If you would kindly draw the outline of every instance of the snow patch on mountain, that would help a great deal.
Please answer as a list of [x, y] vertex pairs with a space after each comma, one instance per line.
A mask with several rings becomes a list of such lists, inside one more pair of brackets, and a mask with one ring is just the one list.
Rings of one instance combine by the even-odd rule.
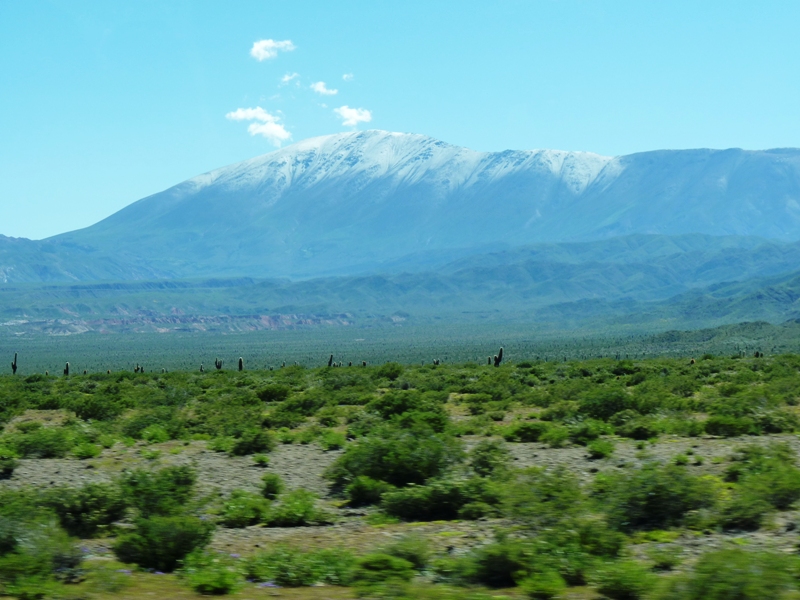
[[193, 191], [216, 183], [230, 189], [268, 186], [280, 194], [289, 188], [306, 189], [329, 180], [363, 180], [388, 177], [395, 185], [411, 185], [424, 181], [435, 187], [448, 191], [478, 183], [485, 184], [507, 176], [533, 169], [547, 170], [561, 180], [575, 194], [581, 193], [595, 180], [612, 158], [587, 152], [571, 152], [552, 150], [509, 151], [498, 153], [480, 152], [448, 144], [423, 135], [370, 130], [362, 132], [344, 133], [307, 139], [259, 157], [212, 171], [189, 180], [187, 188]]

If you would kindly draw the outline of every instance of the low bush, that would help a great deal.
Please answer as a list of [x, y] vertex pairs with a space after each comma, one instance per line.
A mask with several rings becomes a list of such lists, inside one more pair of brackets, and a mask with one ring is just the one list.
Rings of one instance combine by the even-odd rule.
[[245, 574], [248, 579], [258, 582], [269, 582], [286, 587], [312, 586], [316, 584], [347, 585], [351, 582], [355, 559], [350, 552], [340, 549], [326, 549], [317, 551], [305, 552], [284, 547], [279, 547], [269, 552], [259, 552], [245, 560]]
[[616, 427], [616, 433], [623, 437], [638, 440], [646, 440], [658, 437], [662, 432], [662, 425], [655, 419], [648, 416], [644, 416], [628, 420]]
[[73, 438], [68, 431], [63, 428], [51, 428], [39, 427], [26, 433], [9, 435], [6, 441], [8, 446], [21, 456], [28, 458], [64, 458], [70, 451], [74, 444]]
[[673, 465], [664, 466], [651, 463], [629, 473], [621, 473], [613, 474], [597, 480], [596, 487], [602, 505], [608, 513], [610, 521], [617, 528], [627, 531], [638, 529], [663, 529], [680, 525], [689, 511], [713, 507], [717, 500], [717, 490], [711, 481], [690, 474], [683, 468]]
[[219, 522], [226, 527], [233, 528], [240, 528], [245, 527], [266, 521], [270, 510], [270, 502], [261, 496], [242, 490], [233, 490], [228, 498], [224, 501], [219, 513]]
[[357, 559], [353, 573], [353, 582], [357, 585], [367, 585], [384, 583], [391, 580], [410, 581], [415, 573], [413, 565], [408, 561], [388, 554], [378, 553], [372, 553]]
[[346, 443], [346, 436], [342, 433], [330, 430], [326, 430], [319, 436], [319, 443], [323, 450], [327, 451], [338, 450], [344, 447]]
[[120, 561], [163, 572], [173, 572], [190, 553], [206, 546], [211, 538], [214, 528], [212, 523], [189, 516], [154, 516], [137, 520], [135, 531], [118, 537], [113, 549]]
[[420, 484], [426, 480], [440, 475], [449, 467], [463, 458], [460, 441], [443, 434], [438, 434], [426, 427], [407, 429], [392, 427], [382, 427], [348, 447], [345, 451], [329, 469], [326, 474], [337, 484], [343, 487], [360, 475], [365, 475], [377, 480], [381, 480], [396, 486], [403, 486], [411, 483]]
[[549, 423], [538, 421], [526, 421], [510, 426], [502, 431], [502, 435], [506, 441], [513, 442], [537, 442], [544, 434], [548, 432], [551, 427]]
[[52, 509], [57, 516], [62, 527], [71, 535], [83, 538], [90, 538], [96, 536], [102, 529], [123, 518], [126, 512], [127, 504], [119, 487], [113, 484], [99, 483], [89, 483], [80, 488], [64, 488], [49, 490], [44, 500], [44, 505]]
[[423, 486], [412, 486], [384, 493], [381, 502], [381, 508], [388, 514], [404, 520], [417, 521], [450, 520], [458, 518], [478, 518], [492, 512], [492, 505], [499, 503], [500, 498], [490, 482], [479, 478], [468, 480], [434, 480]]
[[195, 473], [191, 468], [184, 466], [168, 467], [156, 472], [152, 472], [139, 469], [123, 475], [120, 481], [122, 492], [132, 506], [138, 510], [140, 516], [145, 518], [155, 515], [167, 515], [179, 513], [192, 496], [196, 477]]
[[263, 497], [269, 500], [274, 500], [284, 490], [284, 484], [282, 479], [278, 474], [268, 473], [262, 477], [261, 493]]
[[641, 563], [633, 561], [614, 561], [602, 565], [593, 573], [593, 582], [600, 594], [611, 600], [640, 600], [647, 597], [654, 588], [657, 582], [656, 577]]
[[469, 457], [468, 464], [476, 474], [482, 477], [492, 476], [497, 473], [501, 473], [506, 471], [511, 458], [511, 454], [504, 444], [495, 440], [483, 440], [476, 445], [469, 453]]
[[569, 436], [570, 440], [577, 444], [583, 445], [587, 445], [594, 440], [596, 440], [602, 435], [610, 434], [614, 432], [613, 428], [604, 422], [593, 419], [587, 419], [569, 428]]
[[224, 595], [232, 593], [244, 587], [244, 579], [241, 572], [242, 568], [238, 562], [225, 554], [195, 551], [190, 554], [184, 559], [182, 568], [179, 573], [180, 577], [186, 581], [193, 590], [201, 594], [210, 595]]
[[274, 437], [269, 432], [258, 429], [248, 429], [242, 433], [240, 437], [234, 441], [229, 450], [229, 453], [235, 456], [241, 456], [250, 454], [270, 452], [274, 449], [277, 443]]
[[158, 443], [162, 443], [170, 440], [170, 433], [162, 426], [157, 424], [153, 424], [142, 430], [140, 436], [142, 440], [155, 444]]
[[588, 452], [591, 459], [602, 459], [610, 457], [614, 453], [615, 446], [612, 441], [603, 439], [598, 439], [588, 443], [587, 448]]
[[371, 505], [379, 503], [384, 494], [395, 489], [393, 486], [382, 481], [378, 481], [366, 476], [358, 476], [345, 488], [345, 492], [348, 498], [350, 506], [357, 507]]
[[424, 537], [412, 534], [404, 536], [388, 546], [383, 548], [382, 552], [407, 561], [412, 564], [417, 571], [423, 571], [428, 564], [431, 557], [431, 552], [430, 545]]
[[567, 585], [565, 581], [558, 572], [551, 570], [547, 570], [541, 572], [535, 573], [521, 582], [520, 586], [525, 593], [533, 600], [553, 600], [561, 597], [562, 593], [566, 590]]
[[13, 450], [7, 447], [0, 446], [0, 480], [10, 478], [13, 474], [14, 470], [18, 467], [19, 463], [18, 458], [18, 454]]
[[739, 549], [726, 549], [710, 552], [702, 555], [688, 574], [666, 580], [663, 588], [657, 596], [658, 600], [762, 600], [768, 598], [790, 598], [789, 593], [798, 591], [796, 575], [799, 566], [797, 557], [765, 552], [752, 552]]
[[726, 415], [713, 415], [705, 423], [705, 432], [710, 435], [725, 437], [733, 437], [750, 434], [758, 434], [758, 429], [753, 419], [746, 417], [738, 417]]
[[75, 457], [81, 460], [95, 458], [100, 455], [102, 451], [102, 447], [98, 445], [90, 443], [82, 443], [73, 448], [72, 452]]
[[553, 448], [560, 448], [565, 446], [570, 440], [570, 430], [566, 427], [557, 425], [553, 425], [542, 435], [539, 441], [548, 445]]
[[330, 517], [317, 507], [317, 495], [301, 488], [287, 493], [280, 498], [280, 502], [272, 508], [266, 520], [266, 524], [273, 527], [293, 527], [324, 523], [329, 521]]
[[503, 540], [480, 547], [462, 560], [462, 564], [458, 566], [459, 576], [468, 582], [481, 584], [494, 588], [502, 588], [513, 587], [530, 575], [533, 558], [530, 547], [518, 540]]

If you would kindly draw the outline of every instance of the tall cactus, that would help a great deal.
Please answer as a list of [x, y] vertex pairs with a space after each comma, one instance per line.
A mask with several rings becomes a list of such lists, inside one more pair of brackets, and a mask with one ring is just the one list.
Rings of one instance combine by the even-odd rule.
[[333, 360], [334, 356], [335, 355], [331, 354], [328, 363], [328, 367], [332, 367], [333, 363]]
[[495, 367], [499, 367], [503, 359], [503, 349], [502, 346], [499, 350], [498, 354], [494, 357], [494, 365]]
[[238, 369], [240, 372], [244, 370], [244, 364], [243, 357], [239, 357], [238, 362]]
[[223, 361], [221, 359], [215, 358], [215, 367], [217, 370], [221, 370], [223, 365]]
[[70, 365], [68, 361], [66, 364], [63, 372], [64, 376], [69, 376], [70, 369]]
[[15, 353], [13, 362], [11, 364], [12, 370], [12, 374], [15, 375], [17, 371], [17, 353]]

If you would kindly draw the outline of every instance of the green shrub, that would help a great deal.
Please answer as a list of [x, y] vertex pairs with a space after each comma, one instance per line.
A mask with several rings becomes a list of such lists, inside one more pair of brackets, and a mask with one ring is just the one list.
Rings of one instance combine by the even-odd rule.
[[716, 501], [716, 492], [712, 483], [703, 478], [689, 474], [685, 469], [672, 465], [662, 466], [651, 462], [639, 469], [626, 473], [618, 473], [597, 481], [605, 487], [605, 491], [600, 494], [601, 504], [607, 510], [610, 521], [615, 527], [628, 531], [638, 529], [664, 529], [681, 524], [685, 515], [690, 511], [713, 507]]
[[240, 437], [234, 442], [229, 451], [233, 456], [240, 456], [257, 453], [271, 452], [276, 447], [276, 440], [269, 432], [258, 429], [248, 429], [242, 433]]
[[118, 537], [113, 549], [118, 558], [123, 562], [136, 564], [144, 568], [149, 568], [164, 572], [172, 572], [187, 555], [203, 547], [210, 541], [214, 527], [212, 523], [189, 516], [156, 516], [137, 520], [135, 532], [122, 535]]
[[252, 456], [253, 462], [256, 466], [261, 467], [268, 467], [270, 460], [268, 456], [263, 454], [256, 454]]
[[412, 564], [417, 571], [423, 571], [428, 564], [431, 556], [431, 551], [429, 543], [425, 538], [418, 535], [411, 534], [404, 536], [383, 549], [382, 552], [407, 561]]
[[212, 439], [208, 443], [208, 449], [215, 452], [231, 453], [233, 448], [236, 443], [236, 439], [232, 436], [220, 436]]
[[93, 537], [99, 533], [102, 528], [122, 519], [125, 515], [127, 504], [118, 485], [99, 483], [89, 483], [80, 488], [64, 488], [49, 490], [43, 504], [53, 510], [59, 519], [61, 526], [71, 535], [83, 538]]
[[659, 544], [658, 546], [651, 548], [646, 552], [649, 559], [653, 563], [652, 568], [656, 571], [671, 571], [683, 561], [683, 549], [679, 546], [672, 544]]
[[31, 518], [29, 506], [28, 515], [6, 516], [0, 517], [0, 594], [20, 598], [42, 598], [52, 596], [54, 581], [69, 583], [80, 581], [82, 555], [72, 539], [60, 528], [52, 518]]
[[612, 441], [603, 439], [598, 439], [588, 443], [587, 448], [591, 459], [604, 459], [609, 457], [613, 454], [615, 447], [614, 443]]
[[357, 560], [353, 574], [353, 580], [356, 585], [378, 584], [393, 580], [410, 581], [414, 575], [414, 566], [408, 561], [388, 554], [374, 553], [362, 557]]
[[739, 417], [724, 415], [713, 415], [705, 423], [705, 431], [710, 435], [725, 437], [733, 437], [750, 434], [758, 434], [755, 422], [750, 417]]
[[658, 437], [662, 431], [661, 424], [653, 418], [648, 416], [644, 416], [629, 420], [616, 427], [616, 433], [621, 436], [637, 440], [646, 440]]
[[232, 528], [238, 528], [250, 526], [267, 520], [270, 509], [270, 504], [268, 500], [256, 494], [242, 490], [233, 490], [228, 498], [221, 507], [219, 520], [222, 525]]
[[570, 432], [568, 428], [557, 425], [553, 425], [541, 436], [540, 441], [547, 444], [553, 448], [560, 448], [565, 446], [570, 440]]
[[284, 484], [282, 479], [278, 474], [268, 473], [262, 477], [261, 493], [263, 497], [270, 500], [274, 500], [284, 490]]
[[722, 506], [720, 512], [720, 522], [724, 529], [733, 530], [744, 530], [751, 531], [759, 529], [773, 509], [771, 505], [759, 494], [752, 489], [737, 490]]
[[378, 481], [366, 476], [358, 476], [345, 488], [345, 492], [348, 498], [350, 506], [355, 507], [365, 506], [380, 503], [382, 495], [396, 488], [382, 481]]
[[617, 561], [603, 564], [593, 575], [594, 583], [599, 593], [612, 600], [639, 600], [646, 597], [653, 589], [657, 582], [656, 577], [641, 563], [633, 561]]
[[503, 500], [503, 506], [505, 513], [527, 527], [533, 529], [550, 528], [572, 518], [584, 510], [585, 498], [579, 482], [575, 475], [562, 467], [549, 471], [542, 468], [534, 467], [519, 472], [514, 480], [508, 483]]
[[659, 600], [759, 600], [789, 597], [787, 593], [797, 590], [796, 575], [798, 569], [797, 558], [774, 553], [745, 551], [740, 549], [726, 549], [706, 553], [700, 557], [692, 570], [686, 575], [666, 580], [664, 588], [658, 596]]
[[284, 547], [279, 547], [269, 552], [259, 552], [245, 561], [245, 573], [248, 579], [258, 582], [272, 582], [277, 585], [288, 587], [311, 586], [317, 584], [340, 585], [349, 585], [356, 560], [349, 551], [338, 549], [326, 549], [309, 552], [304, 552]]
[[531, 563], [534, 559], [530, 550], [523, 542], [515, 540], [505, 540], [483, 546], [475, 550], [465, 558], [461, 568], [462, 576], [466, 581], [485, 585], [489, 587], [498, 588], [512, 587], [529, 576], [531, 571]]
[[404, 367], [398, 363], [394, 362], [390, 362], [380, 366], [373, 372], [377, 377], [386, 378], [394, 382], [404, 371]]
[[166, 442], [170, 440], [170, 434], [163, 426], [155, 424], [144, 428], [140, 435], [141, 439], [154, 444]]
[[83, 443], [74, 447], [72, 452], [75, 457], [81, 460], [95, 458], [101, 454], [102, 448], [95, 444], [87, 443]]
[[168, 467], [156, 472], [151, 472], [138, 469], [123, 475], [120, 481], [120, 485], [125, 498], [139, 511], [140, 516], [145, 518], [155, 515], [168, 515], [180, 512], [191, 497], [196, 479], [196, 474], [191, 468], [184, 466]]
[[201, 594], [218, 595], [224, 595], [232, 593], [244, 587], [244, 581], [239, 563], [225, 554], [195, 551], [188, 555], [184, 561], [179, 574], [189, 585], [195, 591]]
[[281, 497], [280, 503], [271, 510], [266, 522], [271, 527], [296, 527], [327, 522], [330, 518], [327, 514], [317, 508], [317, 495], [301, 488], [287, 493]]
[[535, 573], [520, 583], [522, 589], [532, 600], [551, 600], [560, 598], [567, 586], [565, 581], [558, 572], [551, 570], [547, 570], [541, 572]]
[[634, 409], [634, 398], [623, 389], [618, 387], [610, 387], [596, 389], [586, 392], [580, 400], [580, 412], [589, 417], [603, 421], [606, 421], [617, 413], [627, 409]]
[[493, 440], [483, 440], [476, 445], [469, 453], [469, 465], [477, 475], [484, 477], [490, 476], [507, 470], [511, 455], [508, 449], [501, 442]]
[[[448, 480], [434, 480], [423, 486], [410, 485], [408, 487], [384, 493], [381, 502], [381, 507], [387, 514], [406, 520], [420, 521], [449, 520], [460, 518], [477, 518], [492, 510], [489, 505], [499, 503], [499, 498], [495, 493], [490, 482], [478, 478], [471, 480], [458, 481]], [[465, 506], [478, 503], [487, 508], [477, 512], [474, 505], [465, 513], [460, 512]]]
[[613, 428], [606, 423], [593, 419], [587, 419], [569, 428], [569, 438], [575, 443], [582, 445], [588, 445], [592, 440], [597, 440], [600, 436], [613, 433]]
[[7, 439], [8, 445], [21, 456], [28, 458], [64, 458], [72, 448], [74, 443], [71, 435], [64, 428], [48, 428], [40, 427], [27, 433], [10, 435]]
[[257, 395], [260, 400], [266, 402], [280, 402], [287, 399], [291, 393], [291, 389], [288, 385], [277, 384], [275, 385], [268, 385], [257, 392]]
[[412, 483], [419, 484], [430, 478], [440, 475], [449, 467], [462, 459], [461, 445], [456, 439], [442, 434], [437, 434], [428, 428], [403, 429], [391, 427], [383, 427], [376, 430], [368, 436], [349, 446], [329, 469], [326, 474], [342, 487], [361, 475], [384, 481], [396, 486], [402, 486]]
[[511, 442], [535, 442], [539, 441], [541, 437], [549, 431], [552, 426], [546, 422], [523, 422], [510, 426], [501, 432], [505, 440]]
[[342, 433], [331, 430], [326, 430], [319, 438], [319, 443], [324, 451], [338, 450], [344, 447], [346, 443], [346, 436]]
[[18, 455], [14, 450], [0, 445], [0, 480], [12, 477], [13, 471], [19, 466]]

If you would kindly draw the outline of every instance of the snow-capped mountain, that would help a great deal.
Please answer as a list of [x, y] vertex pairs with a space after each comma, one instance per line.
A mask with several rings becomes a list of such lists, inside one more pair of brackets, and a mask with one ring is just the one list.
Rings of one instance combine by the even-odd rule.
[[[262, 156], [201, 175], [133, 204], [93, 226], [40, 242], [56, 256], [78, 252], [117, 261], [110, 271], [115, 279], [128, 263], [130, 278], [230, 275], [306, 277], [350, 273], [451, 259], [473, 252], [546, 241], [591, 240], [632, 233], [752, 235], [785, 240], [800, 240], [800, 150], [743, 151], [729, 150], [658, 151], [610, 158], [590, 153], [541, 150], [486, 153], [453, 146], [422, 135], [367, 131], [312, 138]], [[26, 271], [0, 246], [0, 270], [7, 275]]]

